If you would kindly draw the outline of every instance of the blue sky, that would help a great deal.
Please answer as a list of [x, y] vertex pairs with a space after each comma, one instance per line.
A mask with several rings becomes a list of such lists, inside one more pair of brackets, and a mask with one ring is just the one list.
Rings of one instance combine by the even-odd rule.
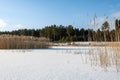
[[120, 18], [120, 0], [0, 0], [0, 31], [8, 30], [12, 30], [24, 28], [32, 29], [33, 28], [37, 29], [42, 28], [45, 26], [54, 24], [59, 25], [72, 25], [79, 28], [85, 27], [83, 28], [93, 28], [93, 22], [94, 14], [96, 14], [96, 22], [97, 28], [101, 26], [101, 25], [104, 21], [106, 16], [108, 16], [109, 22], [111, 22], [112, 25], [115, 18]]

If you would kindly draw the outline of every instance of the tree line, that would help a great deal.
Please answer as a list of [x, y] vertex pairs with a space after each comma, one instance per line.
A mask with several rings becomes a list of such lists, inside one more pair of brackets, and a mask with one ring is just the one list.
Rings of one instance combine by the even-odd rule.
[[70, 25], [66, 26], [60, 25], [59, 26], [57, 25], [45, 26], [44, 28], [40, 29], [22, 29], [11, 31], [6, 31], [2, 32], [1, 30], [0, 34], [4, 34], [17, 35], [32, 36], [39, 37], [45, 37], [50, 39], [50, 41], [59, 42], [64, 42], [79, 41], [112, 41], [110, 42], [115, 41], [120, 41], [120, 20], [116, 19], [115, 22], [115, 29], [110, 30], [110, 26], [108, 22], [109, 21], [105, 21], [102, 25], [98, 30], [91, 29], [87, 29], [81, 28], [81, 29], [73, 27], [75, 26]]

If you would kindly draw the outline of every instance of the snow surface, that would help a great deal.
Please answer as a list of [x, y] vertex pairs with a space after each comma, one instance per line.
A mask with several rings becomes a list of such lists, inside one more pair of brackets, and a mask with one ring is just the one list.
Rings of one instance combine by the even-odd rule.
[[120, 80], [120, 72], [116, 72], [113, 70], [106, 71], [102, 68], [98, 66], [92, 66], [88, 63], [84, 62], [83, 59], [86, 58], [84, 54], [75, 54], [74, 55], [74, 51], [76, 51], [75, 53], [79, 53], [79, 50], [64, 50], [60, 49], [61, 50], [49, 49], [42, 49], [40, 50], [0, 50], [0, 80]]

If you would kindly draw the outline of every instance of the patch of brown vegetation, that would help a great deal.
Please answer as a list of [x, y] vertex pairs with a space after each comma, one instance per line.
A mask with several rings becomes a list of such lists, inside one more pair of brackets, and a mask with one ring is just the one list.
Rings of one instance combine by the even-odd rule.
[[37, 38], [39, 37], [27, 36], [23, 36], [9, 35], [0, 35], [0, 49], [27, 49], [42, 48], [48, 48], [49, 46], [49, 39], [43, 37]]

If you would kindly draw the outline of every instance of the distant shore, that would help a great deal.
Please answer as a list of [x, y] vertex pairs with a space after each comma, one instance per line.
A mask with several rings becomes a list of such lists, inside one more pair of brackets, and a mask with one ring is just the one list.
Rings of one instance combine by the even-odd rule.
[[120, 42], [67, 42], [65, 43], [49, 43], [50, 46], [120, 46]]

